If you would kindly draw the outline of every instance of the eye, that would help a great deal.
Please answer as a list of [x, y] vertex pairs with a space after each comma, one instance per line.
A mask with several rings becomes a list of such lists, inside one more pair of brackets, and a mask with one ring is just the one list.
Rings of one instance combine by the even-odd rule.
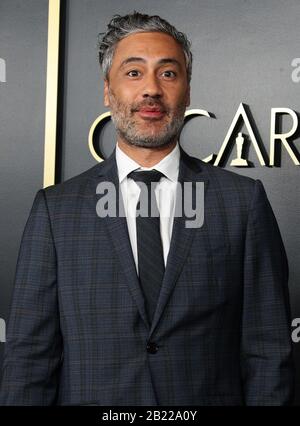
[[141, 73], [137, 70], [131, 70], [125, 74], [128, 75], [130, 77], [138, 77], [140, 74]]
[[176, 72], [175, 72], [171, 70], [166, 70], [168, 71], [165, 71], [162, 73], [163, 77], [169, 78], [173, 78], [176, 77]]

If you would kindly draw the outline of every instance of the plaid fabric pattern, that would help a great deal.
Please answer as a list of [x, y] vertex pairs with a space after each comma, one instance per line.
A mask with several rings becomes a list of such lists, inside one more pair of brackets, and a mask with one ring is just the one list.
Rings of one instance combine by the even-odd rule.
[[[99, 198], [95, 191], [99, 182], [112, 181], [118, 187], [115, 151], [110, 158], [64, 183], [38, 190], [23, 235], [17, 265], [5, 347], [0, 398], [1, 405], [284, 405], [292, 402], [294, 378], [290, 332], [290, 311], [288, 291], [288, 263], [276, 220], [261, 182], [205, 163], [189, 156], [181, 149], [179, 181], [205, 182], [205, 219], [201, 228], [185, 228], [185, 217], [175, 217], [167, 265], [153, 321], [149, 324], [131, 250], [125, 217], [111, 217], [99, 218], [96, 214], [96, 204]], [[149, 342], [157, 348], [155, 353], [147, 350]]]

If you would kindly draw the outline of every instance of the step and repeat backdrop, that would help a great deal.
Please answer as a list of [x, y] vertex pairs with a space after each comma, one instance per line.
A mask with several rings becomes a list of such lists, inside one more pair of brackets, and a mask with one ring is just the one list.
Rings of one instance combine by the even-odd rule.
[[[300, 125], [299, 121], [300, 67], [299, 0], [171, 0], [108, 1], [96, 0], [49, 1], [43, 0], [0, 0], [0, 194], [1, 211], [0, 220], [0, 361], [1, 365], [18, 251], [23, 229], [37, 190], [53, 183], [61, 182], [86, 170], [111, 154], [114, 147], [115, 136], [108, 112], [103, 105], [103, 86], [97, 55], [97, 35], [106, 30], [106, 25], [114, 14], [125, 14], [135, 10], [150, 14], [158, 14], [186, 33], [191, 41], [194, 58], [190, 105], [180, 139], [181, 146], [190, 154], [219, 167], [262, 180], [278, 222], [288, 257], [290, 274], [289, 283], [292, 312], [291, 335], [297, 368], [297, 383], [295, 405], [300, 405], [300, 195], [299, 185], [300, 169]], [[55, 8], [60, 4], [60, 15], [55, 17]], [[51, 103], [53, 99], [57, 100], [55, 109]], [[52, 64], [47, 65], [47, 53]], [[59, 28], [59, 39], [55, 36]]]

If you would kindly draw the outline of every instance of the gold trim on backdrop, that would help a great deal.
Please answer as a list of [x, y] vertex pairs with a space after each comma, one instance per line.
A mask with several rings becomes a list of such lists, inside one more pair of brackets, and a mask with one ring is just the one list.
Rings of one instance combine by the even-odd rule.
[[98, 155], [95, 149], [93, 140], [94, 134], [96, 128], [100, 123], [102, 121], [107, 119], [111, 116], [111, 112], [109, 111], [110, 112], [106, 112], [97, 117], [94, 122], [93, 122], [89, 132], [88, 139], [88, 143], [89, 149], [92, 155], [95, 159], [96, 161], [100, 162], [104, 160], [103, 158]]
[[58, 86], [58, 73], [59, 51], [59, 37], [60, 15], [60, 0], [49, 0], [48, 19], [48, 36], [47, 59], [47, 72], [46, 95], [45, 128], [44, 159], [44, 167], [43, 186], [44, 188], [55, 183], [55, 171], [56, 149], [57, 114]]
[[187, 110], [185, 113], [185, 118], [188, 117], [197, 115], [209, 117], [210, 118], [211, 116], [209, 112], [205, 110], [201, 109], [190, 109], [192, 110]]

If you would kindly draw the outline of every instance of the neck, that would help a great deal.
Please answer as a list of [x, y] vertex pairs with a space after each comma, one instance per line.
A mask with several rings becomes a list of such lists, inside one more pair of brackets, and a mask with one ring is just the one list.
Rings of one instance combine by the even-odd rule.
[[176, 140], [166, 146], [150, 148], [147, 148], [131, 145], [121, 140], [118, 140], [118, 145], [120, 149], [132, 159], [137, 162], [140, 166], [145, 167], [151, 167], [159, 162], [173, 150], [176, 144]]

